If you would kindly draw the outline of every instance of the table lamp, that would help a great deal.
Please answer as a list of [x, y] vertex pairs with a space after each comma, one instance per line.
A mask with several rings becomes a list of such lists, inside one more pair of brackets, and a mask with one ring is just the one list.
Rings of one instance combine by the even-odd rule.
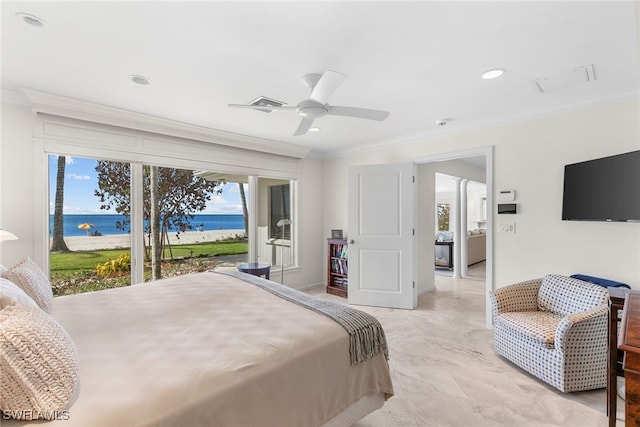
[[[0, 228], [0, 243], [4, 241], [15, 240], [19, 239], [16, 235], [10, 232], [4, 230]], [[6, 269], [5, 270], [0, 263], [0, 274], [3, 274]], [[0, 249], [0, 253], [1, 255], [1, 251]]]
[[282, 231], [281, 252], [281, 284], [283, 284], [284, 276], [284, 257], [283, 257], [285, 233], [285, 228], [286, 224], [291, 226], [292, 221], [289, 219], [282, 219], [278, 221], [277, 225], [278, 227], [282, 227]]
[[18, 240], [18, 237], [14, 234], [8, 231], [1, 229], [0, 230], [0, 241]]

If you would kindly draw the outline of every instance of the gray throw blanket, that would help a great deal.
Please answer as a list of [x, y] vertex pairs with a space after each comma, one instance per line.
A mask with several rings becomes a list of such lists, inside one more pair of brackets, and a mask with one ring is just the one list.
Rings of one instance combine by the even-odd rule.
[[376, 318], [359, 310], [354, 309], [348, 306], [320, 299], [316, 297], [259, 277], [235, 271], [217, 271], [217, 273], [229, 275], [237, 278], [259, 287], [286, 300], [307, 308], [332, 319], [338, 323], [346, 330], [350, 337], [350, 356], [352, 365], [368, 360], [382, 350], [388, 361], [388, 350], [384, 330]]

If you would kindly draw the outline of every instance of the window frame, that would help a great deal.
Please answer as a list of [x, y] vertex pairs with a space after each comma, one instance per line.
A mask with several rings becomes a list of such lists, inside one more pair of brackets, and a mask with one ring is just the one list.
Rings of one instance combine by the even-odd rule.
[[[49, 270], [49, 174], [48, 156], [52, 154], [125, 162], [132, 164], [132, 203], [139, 203], [139, 208], [132, 207], [132, 222], [142, 223], [142, 168], [144, 164], [156, 166], [197, 170], [209, 170], [231, 174], [248, 176], [250, 197], [249, 206], [249, 261], [257, 261], [256, 239], [251, 237], [257, 234], [255, 219], [257, 215], [258, 179], [264, 177], [287, 180], [296, 188], [299, 177], [297, 169], [299, 159], [270, 153], [258, 153], [248, 150], [132, 129], [37, 113], [34, 139], [36, 156], [40, 157], [34, 175], [37, 190], [35, 206], [41, 214], [37, 216], [34, 228], [36, 247], [41, 248], [38, 262], [48, 274]], [[141, 227], [131, 230], [132, 246], [132, 284], [143, 283], [143, 244], [144, 232]], [[297, 222], [294, 193], [294, 201], [291, 206], [293, 221]], [[293, 267], [297, 267], [297, 245], [294, 245]], [[58, 126], [45, 126], [54, 123]], [[56, 131], [54, 135], [47, 131]]]

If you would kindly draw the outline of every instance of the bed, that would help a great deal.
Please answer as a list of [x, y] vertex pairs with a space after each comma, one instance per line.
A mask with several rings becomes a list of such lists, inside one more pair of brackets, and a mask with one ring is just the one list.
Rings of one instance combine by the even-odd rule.
[[[54, 298], [49, 312], [66, 331], [76, 346], [79, 360], [78, 377], [79, 383], [68, 407], [53, 420], [44, 423], [48, 426], [279, 426], [347, 426], [379, 407], [394, 393], [385, 351], [378, 351], [353, 362], [353, 335], [333, 319], [278, 294], [279, 284], [237, 272], [227, 273], [203, 272], [128, 287]], [[32, 425], [32, 421], [4, 420], [3, 426]], [[286, 288], [286, 292], [313, 297]]]

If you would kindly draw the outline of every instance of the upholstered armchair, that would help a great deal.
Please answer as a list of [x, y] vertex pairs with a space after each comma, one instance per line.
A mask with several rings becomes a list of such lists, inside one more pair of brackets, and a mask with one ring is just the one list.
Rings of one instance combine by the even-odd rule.
[[603, 287], [576, 279], [557, 275], [548, 275], [543, 278], [519, 283], [498, 289], [490, 293], [494, 326], [494, 347], [496, 352], [541, 380], [563, 392], [570, 392], [602, 388], [606, 386], [607, 363], [607, 351], [608, 291]]

